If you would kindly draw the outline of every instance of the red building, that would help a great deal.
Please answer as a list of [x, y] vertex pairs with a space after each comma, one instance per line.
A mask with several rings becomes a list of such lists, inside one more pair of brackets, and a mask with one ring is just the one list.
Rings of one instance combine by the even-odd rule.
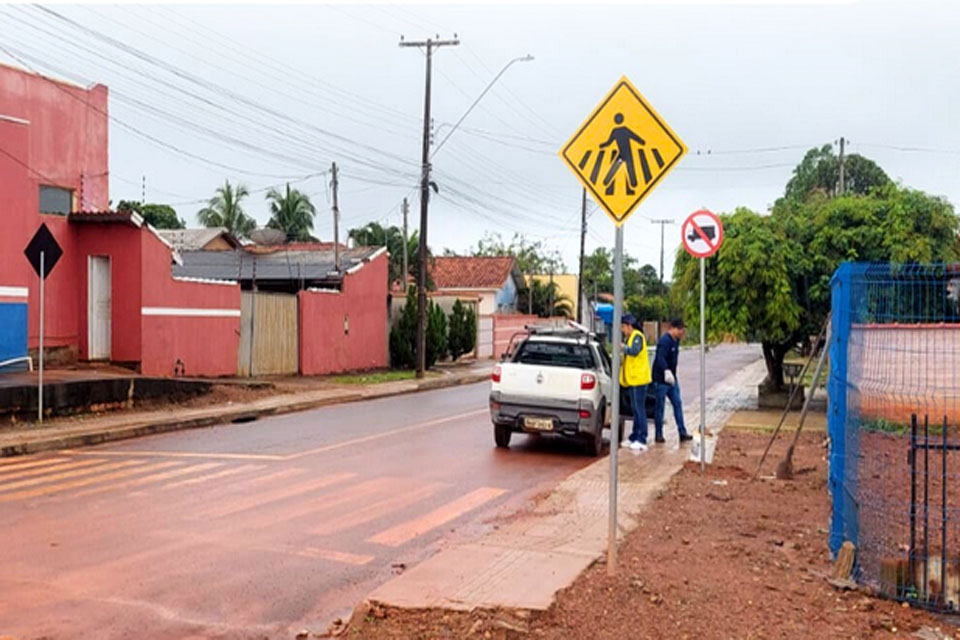
[[61, 360], [104, 360], [126, 363], [148, 374], [172, 375], [179, 359], [192, 375], [226, 375], [235, 373], [240, 310], [239, 284], [206, 284], [173, 278], [170, 263], [178, 259], [171, 246], [134, 213], [109, 211], [108, 118], [107, 88], [99, 84], [87, 89], [0, 64], [0, 358], [0, 362], [34, 351], [39, 345], [39, 279], [24, 255], [25, 247], [43, 223], [47, 226], [64, 253], [46, 280], [45, 351]]
[[[0, 64], [0, 372], [39, 346], [39, 279], [23, 252], [42, 224], [49, 229], [64, 253], [45, 282], [44, 353], [63, 361], [102, 360], [125, 364], [148, 375], [235, 376], [243, 358], [239, 350], [243, 333], [249, 353], [272, 350], [273, 340], [290, 353], [278, 363], [277, 373], [319, 374], [387, 366], [387, 255], [377, 248], [342, 248], [341, 263], [335, 266], [333, 245], [285, 245], [280, 249], [246, 251], [234, 241], [219, 242], [200, 233], [172, 235], [185, 248], [180, 252], [134, 212], [109, 210], [108, 119], [107, 87], [84, 88]], [[241, 300], [258, 294], [258, 290], [287, 295], [286, 301], [272, 300], [291, 313], [284, 332], [266, 323], [258, 324], [254, 341], [254, 303], [246, 308]], [[204, 250], [192, 252], [189, 240]], [[199, 264], [189, 263], [199, 253]]]

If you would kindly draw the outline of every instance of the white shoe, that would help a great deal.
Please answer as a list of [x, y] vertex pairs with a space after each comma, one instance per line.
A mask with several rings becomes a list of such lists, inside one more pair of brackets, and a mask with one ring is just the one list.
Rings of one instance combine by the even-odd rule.
[[623, 448], [630, 448], [633, 443], [628, 437], [627, 439], [625, 439], [620, 442], [620, 446]]
[[630, 450], [639, 452], [643, 452], [647, 451], [648, 447], [644, 444], [638, 441], [630, 442], [629, 447]]

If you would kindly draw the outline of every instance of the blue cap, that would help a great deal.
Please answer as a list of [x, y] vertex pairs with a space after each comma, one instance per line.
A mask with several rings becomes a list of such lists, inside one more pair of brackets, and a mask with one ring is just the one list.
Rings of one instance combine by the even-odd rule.
[[631, 313], [627, 313], [622, 316], [621, 323], [624, 324], [628, 324], [632, 326], [636, 325], [636, 318]]

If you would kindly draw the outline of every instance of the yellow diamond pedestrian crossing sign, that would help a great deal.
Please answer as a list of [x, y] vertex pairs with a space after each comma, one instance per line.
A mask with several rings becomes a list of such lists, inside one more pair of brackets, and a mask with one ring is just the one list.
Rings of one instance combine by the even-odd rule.
[[685, 145], [624, 75], [594, 110], [559, 153], [564, 161], [618, 226], [622, 225], [639, 203], [646, 197], [687, 151]]

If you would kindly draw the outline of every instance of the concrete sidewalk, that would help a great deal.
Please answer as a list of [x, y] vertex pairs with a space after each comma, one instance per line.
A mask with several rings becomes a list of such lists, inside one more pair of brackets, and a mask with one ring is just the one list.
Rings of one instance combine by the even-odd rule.
[[[444, 549], [430, 559], [379, 587], [369, 596], [366, 604], [412, 609], [435, 608], [462, 610], [506, 608], [544, 611], [552, 604], [556, 592], [570, 585], [580, 573], [606, 552], [609, 459], [605, 457], [569, 477], [532, 510], [515, 515], [480, 540]], [[648, 452], [638, 455], [621, 448], [619, 460], [619, 538], [634, 529], [644, 505], [653, 499], [689, 458], [689, 446], [680, 447], [671, 417], [667, 425], [667, 444], [652, 446]], [[756, 386], [766, 373], [761, 359], [708, 389], [707, 429], [717, 433], [734, 410], [756, 408]], [[695, 429], [699, 422], [699, 399], [686, 404], [686, 423]]]
[[122, 412], [91, 417], [57, 418], [44, 423], [43, 427], [26, 427], [0, 432], [0, 457], [20, 455], [55, 449], [72, 448], [176, 430], [201, 427], [232, 422], [244, 422], [267, 416], [308, 410], [330, 405], [387, 397], [480, 382], [489, 379], [494, 364], [491, 360], [460, 366], [441, 368], [440, 375], [419, 380], [409, 380], [367, 385], [340, 385], [322, 384], [322, 388], [275, 395], [248, 402], [214, 405], [204, 407]]

